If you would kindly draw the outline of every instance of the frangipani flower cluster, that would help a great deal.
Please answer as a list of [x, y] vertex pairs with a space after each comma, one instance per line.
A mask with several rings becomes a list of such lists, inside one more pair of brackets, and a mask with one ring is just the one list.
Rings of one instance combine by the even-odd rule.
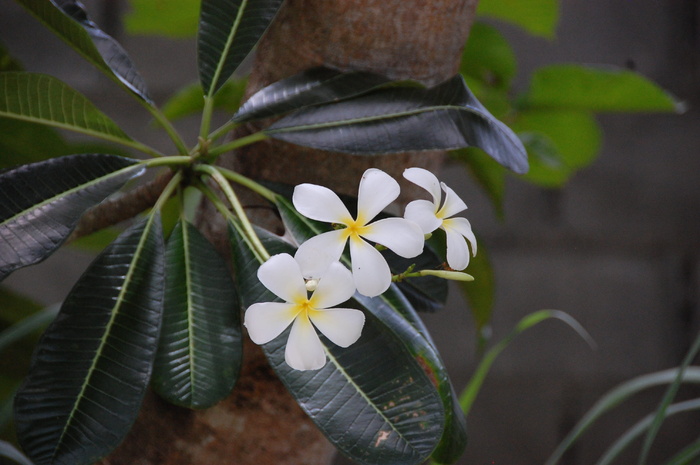
[[[262, 284], [285, 302], [254, 303], [247, 309], [244, 322], [254, 343], [263, 344], [271, 341], [292, 325], [285, 351], [285, 360], [293, 368], [299, 370], [313, 370], [322, 368], [326, 361], [325, 350], [316, 329], [339, 347], [347, 347], [359, 339], [364, 323], [364, 314], [359, 310], [347, 308], [331, 308], [348, 300], [356, 292], [371, 297], [378, 296], [388, 289], [392, 281], [392, 273], [384, 257], [373, 243], [384, 247], [405, 258], [414, 258], [423, 252], [425, 235], [441, 227], [447, 234], [447, 264], [454, 270], [465, 269], [469, 261], [469, 243], [476, 254], [476, 241], [468, 221], [453, 216], [467, 208], [463, 201], [448, 187], [428, 171], [420, 168], [408, 168], [403, 176], [428, 191], [434, 200], [415, 200], [407, 205], [404, 218], [392, 217], [373, 221], [378, 214], [398, 198], [400, 187], [392, 177], [379, 169], [369, 169], [363, 174], [358, 191], [357, 215], [353, 217], [339, 197], [331, 189], [313, 184], [297, 185], [291, 199], [298, 212], [311, 219], [334, 224], [340, 228], [313, 237], [300, 245], [294, 257], [284, 254], [273, 256], [259, 268], [258, 277]], [[339, 262], [348, 241], [352, 272]], [[441, 204], [441, 185], [446, 195]]]

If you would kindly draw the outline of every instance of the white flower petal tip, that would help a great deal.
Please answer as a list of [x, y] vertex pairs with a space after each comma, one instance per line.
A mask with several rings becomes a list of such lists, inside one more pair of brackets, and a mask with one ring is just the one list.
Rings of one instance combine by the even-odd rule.
[[405, 169], [403, 174], [404, 178], [428, 191], [432, 196], [434, 204], [439, 205], [441, 197], [440, 183], [437, 177], [431, 172], [426, 169], [415, 167]]
[[347, 347], [359, 339], [364, 323], [364, 315], [361, 311], [352, 309], [335, 309], [329, 308], [348, 300], [355, 291], [351, 272], [337, 261], [327, 266], [327, 271], [311, 287], [315, 289], [309, 298], [299, 263], [287, 253], [273, 256], [260, 267], [258, 274], [262, 284], [287, 302], [264, 302], [252, 304], [245, 312], [244, 322], [251, 340], [257, 344], [265, 344], [278, 337], [291, 324], [285, 352], [285, 360], [290, 367], [297, 370], [318, 370], [326, 364], [326, 351], [317, 333], [316, 328], [332, 342], [341, 347]]

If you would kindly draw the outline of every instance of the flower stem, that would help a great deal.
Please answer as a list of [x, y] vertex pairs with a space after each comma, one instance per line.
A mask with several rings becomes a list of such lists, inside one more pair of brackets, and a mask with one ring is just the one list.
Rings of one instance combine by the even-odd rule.
[[219, 185], [234, 211], [241, 224], [244, 233], [244, 237], [247, 237], [253, 247], [258, 253], [263, 260], [268, 260], [270, 256], [254, 230], [253, 227], [244, 211], [236, 194], [227, 180], [217, 168], [210, 165], [200, 165], [195, 168], [200, 172], [209, 176]]

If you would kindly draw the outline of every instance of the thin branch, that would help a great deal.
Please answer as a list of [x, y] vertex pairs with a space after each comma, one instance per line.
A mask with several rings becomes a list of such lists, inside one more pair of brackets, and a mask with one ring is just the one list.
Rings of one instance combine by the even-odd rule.
[[167, 171], [151, 181], [130, 191], [115, 199], [101, 203], [86, 212], [69, 238], [69, 242], [116, 224], [133, 217], [154, 205], [173, 175], [173, 171]]

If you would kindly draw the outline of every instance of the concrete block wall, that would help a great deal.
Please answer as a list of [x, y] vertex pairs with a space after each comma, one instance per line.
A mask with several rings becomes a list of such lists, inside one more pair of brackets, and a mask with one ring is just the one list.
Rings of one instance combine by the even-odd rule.
[[[508, 182], [505, 222], [497, 221], [487, 199], [457, 165], [447, 165], [441, 177], [461, 194], [469, 206], [468, 217], [494, 262], [498, 288], [492, 327], [494, 342], [505, 336], [522, 316], [545, 307], [567, 311], [587, 328], [599, 346], [593, 351], [562, 322], [546, 321], [522, 336], [498, 359], [469, 417], [470, 445], [462, 464], [528, 465], [542, 463], [564, 435], [601, 394], [628, 378], [678, 365], [700, 325], [700, 125], [698, 73], [697, 1], [652, 1], [562, 0], [562, 15], [556, 41], [533, 38], [511, 26], [500, 25], [515, 47], [521, 72], [517, 85], [523, 89], [526, 75], [536, 67], [552, 62], [580, 62], [632, 66], [688, 102], [691, 110], [684, 115], [606, 115], [599, 117], [606, 137], [600, 159], [559, 192], [539, 189], [512, 179]], [[137, 138], [166, 149], [167, 144], [148, 127], [149, 116], [130, 99], [108, 100], [107, 95], [118, 88], [43, 30], [13, 2], [6, 2], [0, 21], [0, 40], [34, 72], [51, 72], [85, 93]], [[149, 38], [127, 38], [124, 43], [159, 101], [177, 88], [196, 79], [195, 45], [190, 41], [172, 42]], [[453, 291], [448, 309], [425, 317], [458, 388], [464, 387], [476, 365], [474, 330], [464, 301]], [[566, 464], [591, 464], [613, 440], [655, 407], [663, 391], [657, 389], [640, 396], [607, 417], [566, 458]], [[34, 269], [19, 271], [5, 282], [30, 293], [41, 282], [47, 304], [61, 299], [90, 260], [87, 255], [65, 250]], [[699, 436], [700, 417], [680, 416], [663, 429], [652, 463]], [[192, 141], [196, 135], [197, 121], [186, 121], [179, 126]], [[681, 395], [697, 397], [700, 392], [687, 389]], [[633, 454], [618, 463], [632, 463]]]

